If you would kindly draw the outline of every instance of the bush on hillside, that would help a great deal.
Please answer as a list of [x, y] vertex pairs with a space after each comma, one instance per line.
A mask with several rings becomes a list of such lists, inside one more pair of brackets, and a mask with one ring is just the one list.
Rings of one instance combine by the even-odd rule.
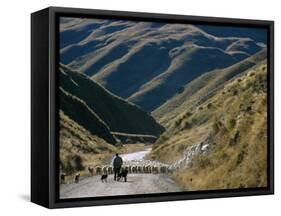
[[81, 157], [79, 155], [75, 154], [76, 155], [67, 155], [64, 160], [62, 158], [61, 161], [61, 165], [62, 171], [63, 171], [67, 174], [72, 174], [78, 171], [84, 170], [83, 161]]

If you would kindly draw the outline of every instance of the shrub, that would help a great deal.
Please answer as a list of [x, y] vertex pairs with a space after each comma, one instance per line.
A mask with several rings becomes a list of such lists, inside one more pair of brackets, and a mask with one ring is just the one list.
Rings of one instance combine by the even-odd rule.
[[65, 159], [61, 161], [61, 166], [63, 171], [68, 174], [72, 174], [76, 172], [76, 171], [80, 171], [84, 169], [83, 162], [82, 163], [82, 158], [78, 155], [67, 155]]
[[246, 112], [250, 112], [252, 109], [251, 105], [250, 107], [249, 105], [246, 109]]
[[230, 119], [229, 122], [229, 126], [231, 129], [235, 127], [236, 123], [236, 120], [234, 119]]
[[177, 119], [174, 123], [175, 126], [179, 126], [181, 122], [179, 118], [178, 121]]
[[242, 151], [238, 154], [237, 158], [236, 163], [236, 165], [238, 165], [243, 161], [245, 152], [243, 151]]
[[232, 139], [231, 137], [229, 141], [229, 146], [233, 146], [237, 144], [238, 142], [239, 137], [240, 139], [240, 133], [241, 132], [237, 131]]
[[252, 72], [250, 73], [249, 74], [250, 78], [251, 77], [255, 76], [255, 74], [256, 73]]
[[219, 121], [215, 120], [212, 126], [213, 127], [213, 131], [216, 133], [218, 133], [220, 128], [220, 126]]
[[182, 123], [181, 128], [182, 129], [188, 129], [192, 127], [192, 124], [188, 121], [186, 121]]
[[82, 162], [82, 158], [78, 155], [74, 155], [73, 158], [73, 164], [76, 170], [79, 171], [84, 169], [84, 167]]
[[212, 103], [209, 103], [207, 106], [208, 110], [209, 109], [213, 107]]
[[183, 92], [185, 88], [184, 87], [180, 87], [177, 92], [179, 94], [181, 94]]

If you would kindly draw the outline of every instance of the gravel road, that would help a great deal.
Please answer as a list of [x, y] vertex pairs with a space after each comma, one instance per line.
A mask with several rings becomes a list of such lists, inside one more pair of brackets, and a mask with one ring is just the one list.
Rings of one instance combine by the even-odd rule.
[[[60, 186], [60, 198], [78, 198], [87, 197], [108, 196], [140, 194], [153, 193], [179, 192], [183, 190], [166, 174], [134, 174], [130, 173], [127, 178], [127, 182], [121, 181], [114, 181], [112, 174], [108, 176], [107, 182], [101, 182], [100, 176], [96, 176], [84, 178], [78, 183], [64, 184]], [[119, 155], [123, 158], [124, 164], [132, 163], [133, 164], [137, 164], [158, 163], [153, 161], [144, 160], [144, 157], [152, 150], [149, 148], [142, 151]]]
[[74, 183], [70, 184], [61, 185], [60, 190], [60, 198], [75, 198], [88, 197], [105, 196], [120, 195], [139, 194], [154, 193], [175, 192], [182, 191], [175, 183], [170, 177], [164, 174], [129, 174], [127, 182], [121, 181], [113, 181], [113, 174], [108, 177], [107, 183], [102, 183], [99, 176], [95, 176], [86, 178], [82, 180], [77, 184]]

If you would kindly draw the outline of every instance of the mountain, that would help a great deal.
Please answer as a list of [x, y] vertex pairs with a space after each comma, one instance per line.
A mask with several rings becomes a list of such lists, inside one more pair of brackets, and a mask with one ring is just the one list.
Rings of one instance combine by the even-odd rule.
[[61, 88], [60, 89], [60, 109], [68, 116], [77, 123], [82, 126], [93, 134], [94, 134], [99, 137], [102, 138], [109, 143], [114, 144], [116, 144], [117, 140], [115, 138], [111, 133], [109, 128], [97, 115], [85, 102], [77, 97], [72, 95]]
[[174, 57], [172, 62], [167, 70], [156, 77], [147, 82], [139, 88], [139, 90], [128, 98], [128, 100], [138, 105], [144, 109], [148, 111], [152, 111], [164, 103], [174, 95], [180, 88], [205, 72], [212, 70], [216, 68], [223, 68], [229, 66], [237, 61], [231, 56], [216, 48], [210, 48], [202, 47], [195, 45], [187, 45], [186, 47], [182, 47], [182, 49], [177, 57]]
[[[135, 105], [124, 100], [112, 94], [97, 83], [83, 74], [69, 69], [68, 67], [61, 65], [59, 70], [60, 78], [60, 88], [68, 94], [72, 95], [71, 99], [76, 98], [70, 102], [68, 97], [68, 104], [62, 100], [61, 107], [64, 112], [71, 118], [78, 123], [81, 123], [81, 125], [92, 132], [89, 126], [96, 126], [96, 121], [93, 116], [103, 124], [97, 124], [102, 128], [101, 126], [104, 125], [103, 129], [107, 128], [111, 133], [115, 132], [131, 134], [135, 134], [152, 135], [158, 137], [165, 129], [161, 126], [148, 114]], [[86, 110], [90, 110], [91, 116], [91, 120], [87, 117], [82, 116], [90, 113]], [[65, 111], [69, 109], [69, 112]]]
[[263, 28], [259, 28], [255, 27], [252, 28], [248, 27], [240, 27], [226, 26], [206, 25], [198, 25], [198, 27], [208, 33], [218, 37], [240, 37], [249, 38], [257, 42], [260, 42], [266, 44], [267, 42], [267, 30]]
[[184, 86], [194, 79], [207, 72], [212, 70], [221, 69], [232, 65], [258, 52], [265, 46], [260, 39], [256, 41], [254, 36], [254, 32], [252, 28], [242, 30], [236, 27], [231, 28], [239, 30], [235, 37], [226, 31], [224, 35], [222, 30], [217, 34], [203, 26], [199, 26], [182, 24], [169, 24], [153, 22], [140, 22], [120, 20], [86, 19], [69, 18], [61, 20], [60, 31], [60, 61], [72, 69], [80, 71], [90, 77], [112, 93], [137, 105], [147, 112], [152, 112], [171, 98]]
[[221, 89], [198, 106], [190, 108], [188, 107], [174, 119], [173, 123], [166, 132], [161, 135], [154, 145], [150, 158], [172, 164], [178, 168], [173, 175], [174, 179], [188, 190], [201, 190], [220, 189], [262, 187], [267, 186], [267, 74], [267, 67], [266, 62], [254, 65], [225, 83]]
[[257, 28], [232, 27], [208, 25], [168, 24], [160, 22], [152, 22], [106, 19], [60, 18], [60, 65], [59, 69], [60, 117], [60, 168], [62, 172], [70, 174], [82, 170], [87, 166], [102, 165], [112, 157], [112, 153], [121, 150], [120, 144], [132, 143], [153, 144], [151, 153], [146, 158], [169, 164], [171, 175], [177, 183], [189, 191], [199, 190], [262, 187], [267, 185], [267, 49], [267, 35], [265, 30]]
[[98, 19], [84, 19], [74, 18], [76, 19], [70, 18], [60, 18], [60, 48], [63, 48], [68, 46], [69, 45], [73, 44], [78, 43], [83, 39], [89, 35], [90, 35], [93, 30], [99, 28], [106, 22]]
[[200, 76], [184, 86], [178, 91], [176, 95], [152, 112], [152, 116], [161, 124], [168, 128], [175, 118], [184, 111], [199, 106], [223, 88], [224, 84], [235, 76], [260, 63], [266, 61], [267, 55], [267, 49], [265, 48], [257, 53], [237, 63], [225, 68], [211, 71]]

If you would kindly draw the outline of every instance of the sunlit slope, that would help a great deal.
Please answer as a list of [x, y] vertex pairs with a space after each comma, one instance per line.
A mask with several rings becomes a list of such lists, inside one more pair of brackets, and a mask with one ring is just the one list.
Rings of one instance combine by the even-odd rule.
[[163, 125], [168, 128], [175, 117], [187, 110], [198, 106], [207, 100], [217, 92], [222, 89], [225, 83], [234, 77], [254, 66], [266, 60], [268, 50], [264, 49], [256, 54], [244, 60], [229, 67], [222, 69], [216, 70], [206, 73], [195, 79], [188, 84], [182, 87], [177, 93], [177, 94], [161, 106], [152, 112], [152, 115]]
[[253, 67], [241, 75], [234, 78], [227, 83], [214, 95], [199, 106], [188, 109], [176, 118], [171, 126], [158, 140], [154, 146], [150, 157], [162, 161], [173, 163], [182, 158], [186, 150], [190, 147], [196, 145], [201, 147], [205, 146], [208, 150], [203, 153], [199, 153], [193, 157], [190, 163], [184, 165], [177, 171], [173, 174], [175, 179], [188, 190], [222, 189], [227, 188], [262, 187], [267, 186], [267, 68], [266, 64], [261, 64]]

